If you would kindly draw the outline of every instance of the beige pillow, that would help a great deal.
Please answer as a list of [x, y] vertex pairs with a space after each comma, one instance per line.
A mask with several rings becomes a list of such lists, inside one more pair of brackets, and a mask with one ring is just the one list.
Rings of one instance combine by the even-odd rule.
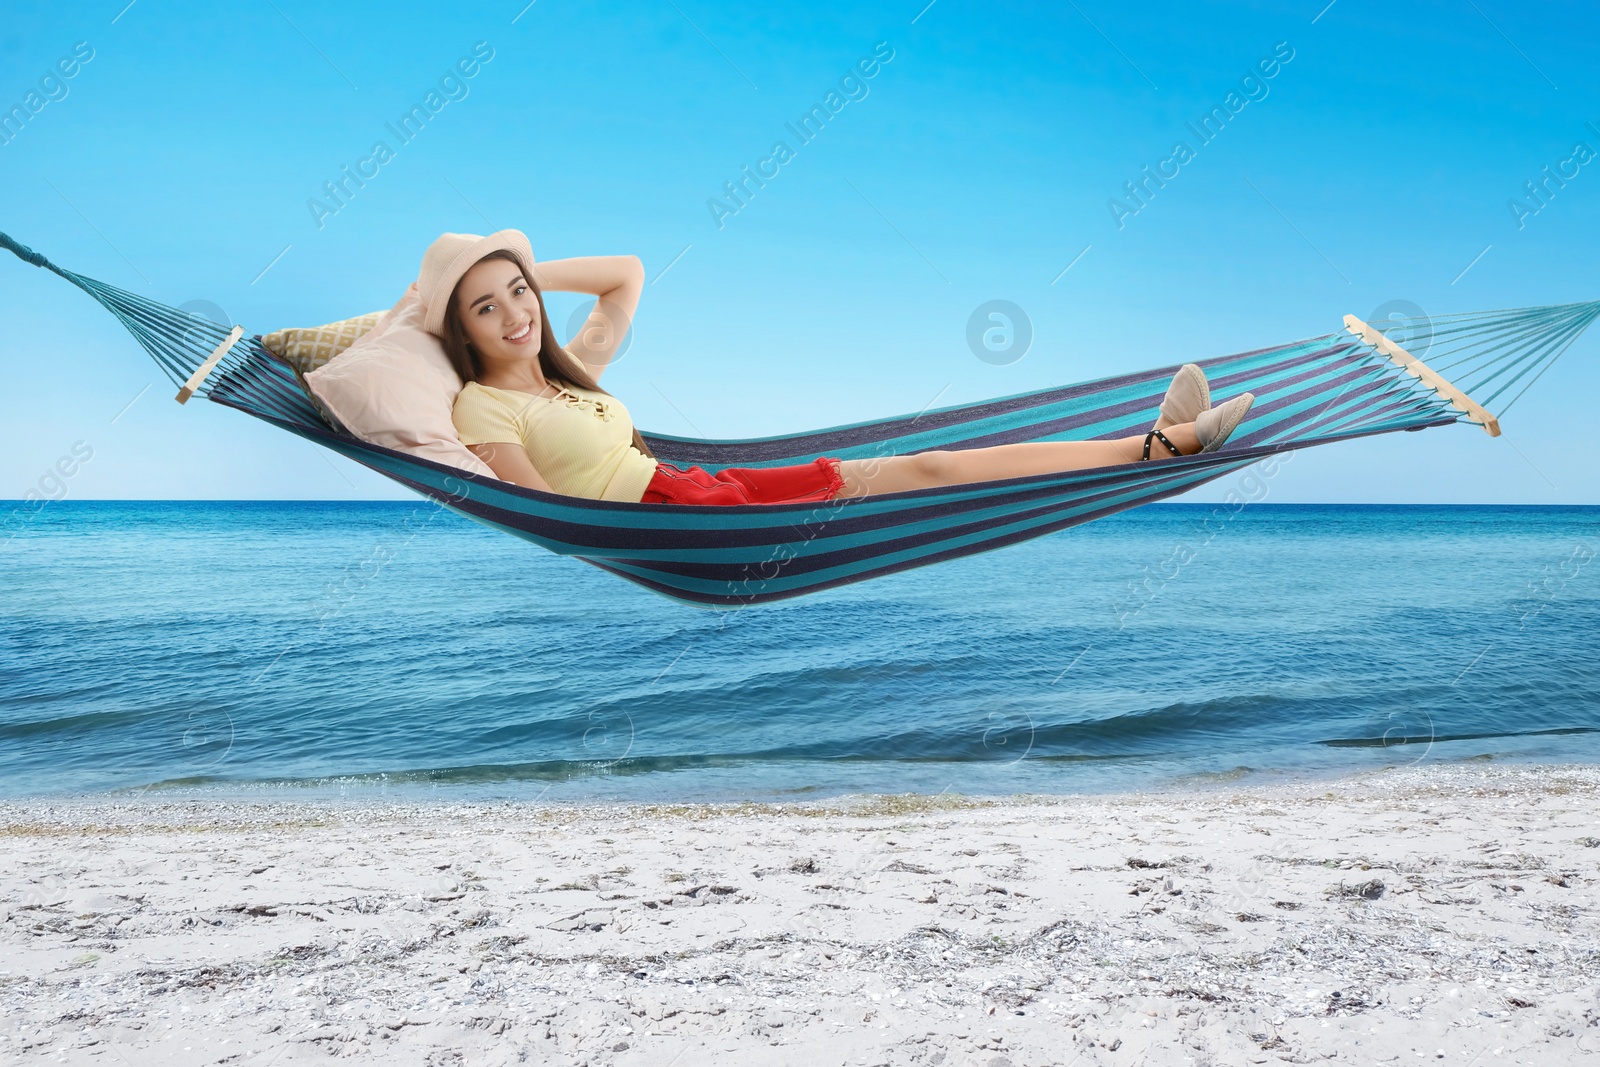
[[261, 341], [264, 347], [290, 364], [299, 374], [303, 375], [322, 366], [375, 327], [386, 312], [378, 311], [317, 327], [283, 329], [264, 336]]
[[303, 376], [316, 404], [336, 426], [365, 441], [493, 478], [493, 471], [459, 441], [452, 417], [453, 404], [463, 384], [451, 365], [438, 339], [422, 329], [424, 308], [414, 283], [398, 303], [381, 317], [377, 324], [342, 352]]

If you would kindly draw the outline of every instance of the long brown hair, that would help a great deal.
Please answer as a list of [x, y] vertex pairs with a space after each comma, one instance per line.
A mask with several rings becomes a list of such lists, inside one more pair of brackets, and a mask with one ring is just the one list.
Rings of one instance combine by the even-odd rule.
[[[515, 252], [501, 249], [490, 252], [480, 260], [503, 259], [517, 266], [524, 280], [535, 294], [539, 307], [541, 322], [541, 343], [538, 357], [543, 376], [550, 381], [608, 396], [612, 395], [598, 386], [592, 375], [557, 342], [543, 301], [542, 294], [529, 269]], [[458, 309], [459, 281], [450, 296], [444, 321], [443, 347], [453, 367], [464, 382], [478, 381], [483, 373], [477, 354], [468, 340]], [[655, 458], [635, 427], [632, 432], [633, 446], [645, 456]]]

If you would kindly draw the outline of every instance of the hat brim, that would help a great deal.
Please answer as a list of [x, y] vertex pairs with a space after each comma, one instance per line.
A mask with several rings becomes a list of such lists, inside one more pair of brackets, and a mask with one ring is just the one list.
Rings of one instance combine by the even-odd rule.
[[522, 230], [504, 229], [483, 237], [465, 248], [454, 257], [435, 283], [431, 292], [422, 294], [425, 306], [424, 329], [437, 337], [442, 337], [449, 300], [461, 278], [475, 265], [492, 251], [506, 250], [517, 254], [531, 272], [536, 261], [530, 243]]

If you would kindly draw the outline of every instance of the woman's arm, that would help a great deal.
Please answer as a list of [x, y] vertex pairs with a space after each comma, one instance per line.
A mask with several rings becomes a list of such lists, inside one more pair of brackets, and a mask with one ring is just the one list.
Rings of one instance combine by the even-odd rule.
[[466, 446], [487, 464], [499, 479], [524, 487], [550, 493], [555, 492], [538, 472], [521, 443], [498, 442]]
[[595, 294], [598, 299], [587, 320], [564, 347], [586, 365], [597, 381], [626, 336], [643, 290], [645, 274], [642, 262], [637, 256], [590, 256], [540, 262], [534, 265], [535, 282], [542, 291], [566, 291]]
[[642, 263], [637, 256], [588, 256], [536, 262], [534, 266], [535, 281], [542, 291], [580, 292], [598, 296], [607, 294], [637, 279], [642, 282], [644, 272]]

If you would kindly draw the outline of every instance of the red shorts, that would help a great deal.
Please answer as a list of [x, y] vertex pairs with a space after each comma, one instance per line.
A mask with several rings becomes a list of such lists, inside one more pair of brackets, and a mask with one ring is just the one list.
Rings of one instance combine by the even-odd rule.
[[772, 468], [725, 468], [712, 475], [698, 465], [683, 469], [669, 463], [658, 463], [657, 471], [644, 492], [641, 502], [699, 505], [783, 504], [822, 501], [834, 498], [845, 485], [837, 470], [838, 458], [820, 457], [810, 463]]

